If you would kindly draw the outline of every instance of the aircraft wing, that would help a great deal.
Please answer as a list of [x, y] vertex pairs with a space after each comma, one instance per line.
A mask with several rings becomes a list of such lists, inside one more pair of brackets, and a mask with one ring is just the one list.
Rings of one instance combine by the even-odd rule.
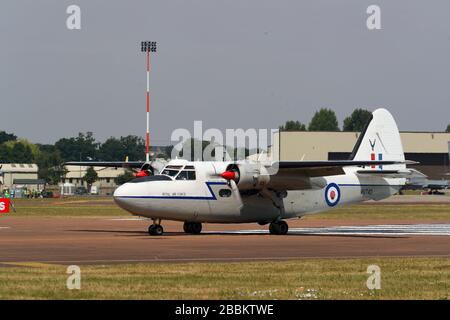
[[107, 167], [114, 167], [118, 168], [122, 167], [127, 168], [136, 168], [138, 169], [142, 167], [145, 163], [144, 161], [70, 161], [63, 164], [66, 165], [86, 166]]
[[415, 178], [426, 178], [426, 175], [414, 169], [405, 169], [401, 170], [358, 170], [357, 173], [360, 176], [377, 176], [385, 178], [410, 178], [408, 179]]
[[[327, 182], [319, 177], [345, 174], [343, 167], [349, 167], [347, 166], [361, 167], [361, 174], [367, 173], [373, 175], [377, 174], [380, 176], [379, 172], [384, 170], [362, 170], [366, 167], [382, 165], [407, 164], [412, 164], [417, 162], [407, 161], [373, 161], [337, 160], [335, 161], [284, 161], [276, 162], [267, 168], [270, 176], [269, 188], [277, 190], [294, 190], [317, 189], [324, 188]], [[394, 177], [392, 172], [385, 170], [389, 176], [384, 177]], [[377, 172], [372, 174], [367, 172]]]
[[301, 173], [309, 177], [314, 177], [335, 175], [344, 174], [343, 167], [354, 166], [362, 167], [371, 166], [401, 164], [416, 164], [416, 162], [408, 161], [374, 161], [336, 160], [330, 161], [283, 161], [272, 163], [272, 168], [276, 170], [294, 173]]

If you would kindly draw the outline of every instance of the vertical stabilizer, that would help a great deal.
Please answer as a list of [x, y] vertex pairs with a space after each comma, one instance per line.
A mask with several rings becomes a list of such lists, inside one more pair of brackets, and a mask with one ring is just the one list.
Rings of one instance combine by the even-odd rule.
[[[404, 161], [405, 159], [399, 131], [396, 123], [390, 112], [385, 109], [381, 108], [374, 111], [370, 120], [361, 134], [352, 152], [351, 159], [356, 160], [372, 160], [377, 161], [381, 160], [388, 161]], [[399, 164], [397, 165], [388, 165], [389, 169], [395, 169], [397, 170], [406, 168], [405, 164]], [[383, 166], [373, 166], [374, 169], [383, 169]]]

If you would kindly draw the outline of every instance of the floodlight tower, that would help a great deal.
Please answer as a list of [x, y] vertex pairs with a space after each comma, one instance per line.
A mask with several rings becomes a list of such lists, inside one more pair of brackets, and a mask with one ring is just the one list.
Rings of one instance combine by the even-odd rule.
[[150, 115], [149, 117], [150, 107], [150, 87], [149, 89], [150, 81], [150, 67], [151, 69], [150, 60], [150, 52], [156, 52], [157, 43], [153, 41], [141, 41], [141, 52], [146, 52], [146, 68], [147, 80], [146, 103], [146, 155], [146, 159], [147, 163], [149, 160], [150, 138], [149, 127], [149, 123]]

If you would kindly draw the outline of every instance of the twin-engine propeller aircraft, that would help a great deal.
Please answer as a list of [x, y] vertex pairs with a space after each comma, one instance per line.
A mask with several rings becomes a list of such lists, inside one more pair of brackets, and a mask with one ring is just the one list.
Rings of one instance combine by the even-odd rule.
[[[198, 235], [202, 229], [202, 223], [246, 223], [255, 222], [261, 225], [269, 224], [269, 233], [279, 235], [288, 233], [288, 226], [285, 220], [319, 212], [344, 205], [372, 199], [377, 200], [386, 198], [398, 192], [406, 182], [406, 178], [420, 174], [412, 169], [406, 169], [406, 164], [411, 162], [405, 160], [401, 141], [397, 126], [391, 114], [386, 109], [377, 109], [372, 113], [372, 117], [359, 137], [349, 160], [335, 161], [292, 161], [262, 162], [258, 161], [216, 162], [177, 160], [170, 161], [160, 172], [153, 175], [143, 173], [133, 180], [118, 187], [114, 193], [114, 200], [122, 208], [135, 215], [151, 218], [153, 223], [148, 230], [150, 235], [163, 235], [162, 220], [171, 220], [184, 221], [184, 232]], [[148, 171], [151, 164], [147, 163], [143, 169]], [[85, 165], [99, 165], [95, 163], [81, 163]]]

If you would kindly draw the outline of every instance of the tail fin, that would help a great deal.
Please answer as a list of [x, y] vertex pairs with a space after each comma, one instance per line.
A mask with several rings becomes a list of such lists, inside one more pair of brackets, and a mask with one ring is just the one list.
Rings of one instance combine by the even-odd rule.
[[[374, 111], [369, 121], [360, 135], [351, 155], [351, 160], [365, 160], [404, 161], [405, 159], [399, 131], [396, 123], [390, 112], [385, 109], [381, 108]], [[396, 170], [405, 169], [406, 165], [404, 164], [398, 164], [394, 165], [389, 165], [389, 169], [394, 169]], [[383, 169], [381, 166], [376, 169]]]

